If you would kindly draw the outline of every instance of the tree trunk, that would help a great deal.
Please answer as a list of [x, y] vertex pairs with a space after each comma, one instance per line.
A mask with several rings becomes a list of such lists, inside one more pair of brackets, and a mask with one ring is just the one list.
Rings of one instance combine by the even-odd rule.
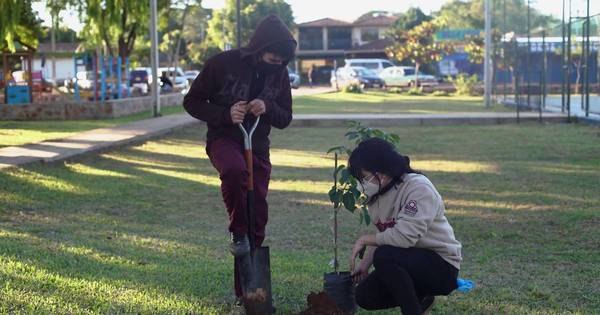
[[[175, 70], [179, 65], [179, 57], [182, 38], [182, 35], [185, 25], [186, 18], [188, 14], [190, 7], [189, 5], [186, 5], [182, 15], [181, 25], [179, 31], [179, 33], [177, 37], [177, 42], [175, 46], [176, 46], [174, 50], [170, 59], [169, 68], [169, 69], [173, 68]], [[171, 80], [175, 83], [175, 71], [173, 71]]]
[[416, 62], [418, 63], [415, 63], [415, 88], [418, 88], [419, 86], [419, 73], [420, 63]]

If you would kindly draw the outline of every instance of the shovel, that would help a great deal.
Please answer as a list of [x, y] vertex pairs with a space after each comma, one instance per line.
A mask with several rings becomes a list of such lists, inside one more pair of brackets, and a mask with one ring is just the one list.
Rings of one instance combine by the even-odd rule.
[[269, 247], [256, 247], [255, 238], [255, 212], [254, 208], [255, 202], [254, 198], [253, 167], [252, 137], [261, 117], [257, 117], [255, 122], [248, 133], [242, 124], [238, 125], [244, 137], [245, 159], [249, 174], [248, 181], [247, 196], [248, 237], [250, 245], [250, 254], [237, 258], [240, 269], [240, 277], [243, 294], [243, 302], [246, 310], [246, 314], [253, 315], [269, 315], [274, 313], [274, 309], [272, 305], [270, 265]]

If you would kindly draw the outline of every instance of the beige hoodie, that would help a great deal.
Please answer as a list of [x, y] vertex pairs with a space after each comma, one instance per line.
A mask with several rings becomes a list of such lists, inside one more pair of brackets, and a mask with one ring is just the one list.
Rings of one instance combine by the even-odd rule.
[[446, 261], [460, 270], [461, 254], [461, 244], [456, 239], [452, 228], [445, 216], [445, 208], [442, 198], [432, 183], [424, 176], [420, 174], [407, 174], [402, 177], [403, 182], [379, 197], [373, 202], [368, 205], [369, 210], [372, 220], [379, 231], [376, 235], [377, 246], [388, 245], [405, 248], [413, 247], [430, 249], [436, 252]]

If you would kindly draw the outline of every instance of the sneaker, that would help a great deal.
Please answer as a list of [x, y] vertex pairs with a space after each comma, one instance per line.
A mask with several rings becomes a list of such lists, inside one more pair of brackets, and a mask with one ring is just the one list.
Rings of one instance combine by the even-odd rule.
[[235, 257], [240, 257], [249, 254], [250, 250], [250, 247], [248, 237], [246, 234], [230, 233], [231, 237], [230, 250], [231, 254]]
[[427, 296], [423, 298], [420, 303], [423, 310], [423, 315], [429, 314], [433, 306], [435, 301], [435, 297], [433, 296]]

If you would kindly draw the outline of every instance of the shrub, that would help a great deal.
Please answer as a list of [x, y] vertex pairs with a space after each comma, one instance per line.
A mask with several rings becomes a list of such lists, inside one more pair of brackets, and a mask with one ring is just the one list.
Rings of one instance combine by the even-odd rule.
[[348, 93], [359, 93], [357, 94], [363, 93], [363, 89], [361, 85], [357, 83], [352, 83], [348, 85], [347, 85], [343, 88], [343, 92]]
[[408, 90], [406, 94], [408, 95], [415, 96], [420, 96], [424, 95], [422, 87], [416, 88], [417, 87], [413, 87]]
[[398, 87], [391, 87], [393, 88], [389, 88], [388, 91], [390, 93], [401, 94], [405, 92], [400, 88]]
[[446, 96], [450, 96], [450, 95], [447, 91], [441, 90], [437, 90], [432, 93], [433, 96], [442, 97]]
[[479, 82], [477, 75], [473, 75], [469, 76], [463, 73], [458, 75], [455, 79], [449, 79], [454, 85], [456, 89], [456, 93], [459, 95], [476, 95], [476, 89], [475, 91], [476, 86]]

